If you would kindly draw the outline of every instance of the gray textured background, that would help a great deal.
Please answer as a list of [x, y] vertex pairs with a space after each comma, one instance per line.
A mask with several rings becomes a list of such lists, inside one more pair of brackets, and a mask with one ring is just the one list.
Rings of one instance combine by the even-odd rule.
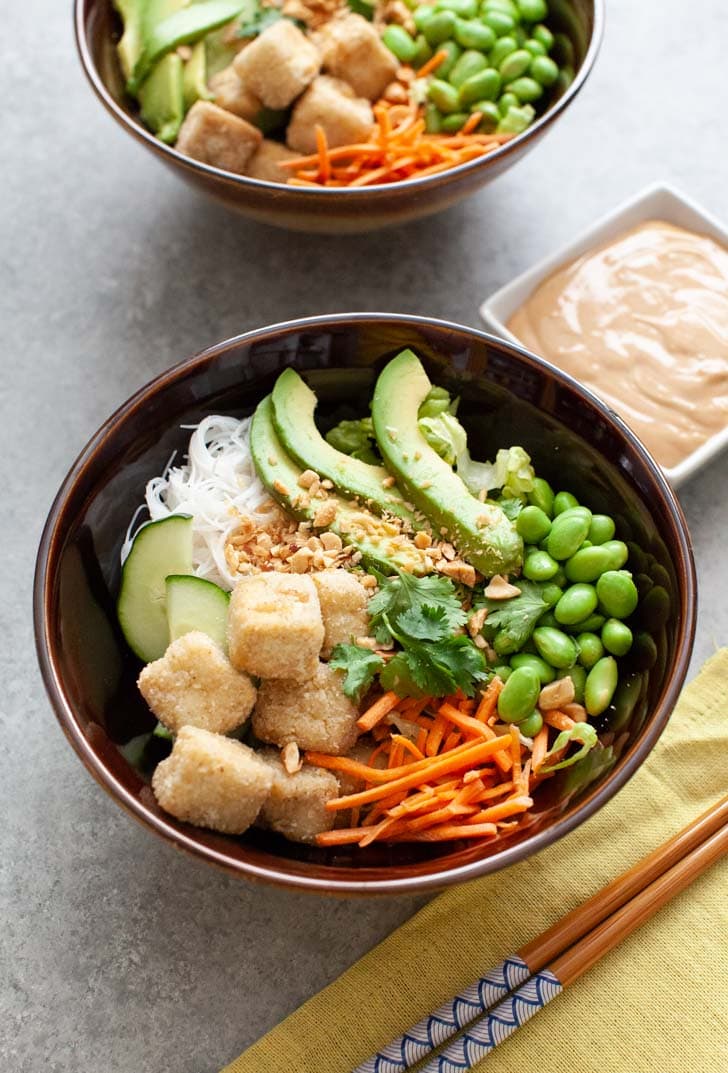
[[[1, 816], [0, 1067], [4, 1073], [212, 1073], [338, 973], [417, 908], [415, 898], [363, 903], [323, 901], [245, 886], [167, 849], [126, 817], [89, 778], [56, 727], [36, 670], [30, 612], [33, 559], [45, 512], [71, 461], [100, 422], [135, 389], [172, 363], [214, 341], [253, 327], [301, 315], [348, 310], [381, 310], [433, 314], [475, 325], [481, 299], [626, 196], [656, 179], [669, 179], [719, 216], [728, 220], [728, 191], [721, 165], [728, 133], [722, 89], [728, 9], [710, 0], [610, 1], [605, 46], [587, 88], [550, 135], [526, 160], [468, 202], [437, 218], [391, 232], [338, 240], [285, 234], [237, 219], [188, 191], [112, 124], [85, 85], [72, 44], [70, 1], [28, 0], [7, 5], [3, 19], [0, 289], [3, 371], [0, 381], [3, 524], [0, 671]], [[680, 493], [694, 537], [702, 600], [694, 667], [727, 636], [725, 534], [728, 523], [726, 460], [714, 464]]]

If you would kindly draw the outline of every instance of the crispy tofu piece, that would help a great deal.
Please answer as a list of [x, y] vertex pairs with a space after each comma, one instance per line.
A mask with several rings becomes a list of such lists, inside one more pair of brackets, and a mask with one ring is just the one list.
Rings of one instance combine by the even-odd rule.
[[258, 149], [249, 162], [246, 173], [250, 177], [273, 182], [286, 183], [290, 173], [279, 167], [279, 162], [297, 157], [298, 155], [281, 143], [265, 138]]
[[209, 84], [210, 91], [215, 94], [215, 104], [247, 121], [253, 122], [260, 112], [263, 106], [261, 101], [246, 87], [231, 64], [211, 78]]
[[322, 52], [324, 69], [348, 83], [357, 95], [372, 101], [379, 99], [386, 87], [395, 77], [399, 62], [390, 50], [385, 46], [373, 25], [362, 16], [352, 13], [343, 18], [331, 20], [322, 31], [319, 42]]
[[254, 733], [262, 740], [282, 747], [294, 742], [303, 750], [313, 750], [339, 755], [346, 753], [356, 741], [358, 709], [344, 693], [342, 686], [343, 676], [321, 662], [314, 676], [306, 682], [277, 681], [269, 680], [262, 683], [252, 721]]
[[304, 154], [316, 151], [315, 125], [319, 125], [324, 129], [329, 147], [333, 147], [366, 141], [374, 123], [373, 113], [368, 100], [358, 97], [347, 83], [323, 74], [317, 78], [296, 103], [287, 131], [286, 140], [290, 148]]
[[291, 20], [281, 18], [275, 22], [240, 52], [233, 62], [235, 70], [247, 87], [269, 108], [280, 109], [288, 107], [314, 79], [320, 70], [321, 58], [317, 49]]
[[228, 619], [229, 658], [235, 668], [264, 679], [282, 679], [298, 681], [309, 679], [316, 673], [320, 651], [324, 638], [324, 628], [316, 587], [309, 576], [270, 572], [243, 578], [231, 594]]
[[235, 669], [218, 646], [205, 633], [193, 631], [180, 637], [169, 645], [163, 657], [147, 665], [138, 678], [139, 689], [151, 710], [168, 729], [175, 733], [185, 726], [195, 726], [215, 733], [226, 734], [240, 726], [248, 719], [256, 700], [256, 689], [248, 676]]
[[367, 593], [354, 574], [344, 569], [329, 569], [310, 575], [317, 589], [325, 631], [322, 653], [323, 658], [330, 656], [333, 649], [338, 643], [351, 643], [358, 637], [366, 636], [369, 628], [369, 617], [367, 613]]
[[171, 755], [157, 766], [152, 779], [152, 788], [160, 806], [179, 820], [231, 834], [242, 834], [254, 822], [270, 792], [273, 778], [271, 767], [260, 760], [252, 749], [237, 741], [196, 727], [185, 726], [176, 737]]
[[263, 750], [257, 755], [271, 768], [273, 779], [270, 792], [260, 812], [258, 823], [271, 829], [292, 841], [309, 843], [314, 841], [316, 834], [333, 829], [336, 813], [325, 809], [326, 803], [339, 796], [339, 784], [336, 776], [322, 768], [307, 764], [300, 770], [291, 775], [286, 771], [276, 750]]
[[176, 146], [180, 152], [204, 163], [237, 174], [243, 174], [250, 159], [262, 140], [262, 134], [255, 126], [213, 103], [206, 101], [197, 101], [189, 111], [181, 127]]

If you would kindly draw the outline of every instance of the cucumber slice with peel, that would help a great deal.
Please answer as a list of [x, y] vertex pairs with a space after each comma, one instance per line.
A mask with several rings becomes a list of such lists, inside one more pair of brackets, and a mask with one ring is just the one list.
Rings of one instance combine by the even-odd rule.
[[229, 600], [230, 594], [212, 582], [195, 576], [185, 575], [171, 575], [166, 578], [166, 610], [170, 642], [194, 630], [198, 630], [206, 634], [224, 650], [226, 649], [226, 638]]
[[137, 533], [122, 570], [121, 586], [117, 604], [117, 615], [126, 640], [133, 652], [146, 663], [161, 657], [169, 644], [170, 638], [166, 607], [166, 578], [173, 574], [192, 574], [192, 517], [188, 515], [172, 515], [166, 518], [144, 525]]

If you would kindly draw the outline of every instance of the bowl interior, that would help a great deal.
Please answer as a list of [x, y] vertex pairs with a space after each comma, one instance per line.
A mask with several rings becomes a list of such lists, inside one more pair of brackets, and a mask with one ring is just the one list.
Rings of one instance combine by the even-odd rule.
[[[167, 373], [137, 395], [106, 423], [76, 463], [52, 510], [41, 547], [36, 595], [38, 646], [44, 677], [64, 728], [92, 773], [131, 811], [169, 839], [237, 872], [318, 889], [412, 889], [499, 868], [561, 835], [606, 800], [641, 762], [664, 726], [685, 674], [695, 622], [693, 567], [682, 514], [655, 464], [617, 418], [570, 380], [516, 347], [478, 332], [414, 318], [364, 315], [317, 319], [253, 333], [214, 348]], [[474, 457], [493, 457], [498, 447], [519, 443], [532, 455], [538, 474], [573, 492], [595, 511], [610, 513], [617, 521], [619, 536], [630, 543], [630, 563], [644, 598], [632, 624], [639, 638], [624, 665], [624, 686], [598, 726], [606, 748], [543, 785], [528, 825], [494, 845], [386, 846], [326, 851], [294, 844], [260, 830], [236, 839], [180, 824], [159, 810], [148, 785], [151, 770], [169, 747], [149, 734], [155, 723], [134, 685], [140, 666], [125, 646], [115, 616], [122, 540], [149, 478], [161, 472], [174, 452], [183, 455], [190, 432], [181, 428], [210, 413], [248, 415], [284, 366], [302, 369], [321, 399], [321, 422], [365, 414], [377, 369], [403, 346], [412, 346], [424, 361], [433, 380], [461, 396], [460, 415], [468, 429]]]

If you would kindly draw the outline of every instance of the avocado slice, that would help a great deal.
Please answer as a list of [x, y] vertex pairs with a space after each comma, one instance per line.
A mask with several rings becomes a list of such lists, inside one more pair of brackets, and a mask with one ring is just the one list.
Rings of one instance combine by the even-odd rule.
[[193, 46], [191, 56], [184, 65], [183, 80], [184, 106], [187, 111], [198, 100], [214, 100], [214, 94], [208, 89], [207, 62], [207, 55], [205, 41], [201, 40]]
[[286, 450], [301, 465], [332, 481], [336, 489], [346, 496], [356, 498], [378, 513], [387, 513], [397, 516], [413, 528], [422, 527], [416, 523], [413, 510], [406, 506], [401, 492], [392, 482], [392, 477], [385, 468], [355, 459], [331, 446], [318, 431], [313, 417], [318, 398], [294, 369], [288, 368], [278, 376], [272, 395], [276, 430]]
[[184, 63], [177, 53], [171, 53], [163, 58], [154, 68], [139, 90], [138, 96], [142, 119], [161, 141], [171, 145], [176, 141], [185, 113], [183, 81]]
[[[267, 396], [259, 404], [252, 419], [250, 431], [250, 447], [256, 471], [268, 491], [287, 513], [302, 521], [309, 521], [317, 528], [326, 529], [339, 535], [344, 544], [353, 546], [361, 553], [364, 564], [386, 574], [391, 574], [398, 570], [419, 575], [432, 572], [432, 564], [425, 551], [417, 548], [412, 540], [402, 535], [396, 525], [378, 517], [359, 505], [348, 501], [334, 492], [318, 497], [305, 495], [298, 482], [303, 470], [286, 453], [276, 433], [273, 418], [274, 409], [271, 396]], [[316, 527], [316, 515], [325, 504], [336, 507], [336, 515], [329, 524]]]
[[372, 404], [372, 419], [379, 449], [388, 466], [415, 505], [433, 521], [442, 536], [450, 540], [467, 560], [487, 577], [497, 573], [513, 574], [521, 568], [523, 553], [523, 543], [514, 526], [498, 506], [481, 502], [470, 493], [460, 477], [429, 445], [419, 429], [417, 412], [432, 386], [417, 355], [407, 348], [389, 362], [377, 379]]
[[142, 42], [145, 11], [147, 5], [144, 0], [114, 0], [114, 6], [121, 17], [123, 24], [123, 33], [117, 47], [117, 51], [124, 78], [128, 79], [142, 51]]

